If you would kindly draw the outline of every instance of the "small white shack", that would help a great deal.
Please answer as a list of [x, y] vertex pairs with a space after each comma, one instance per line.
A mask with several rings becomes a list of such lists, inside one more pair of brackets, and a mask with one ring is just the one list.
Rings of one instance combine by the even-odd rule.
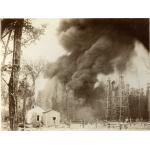
[[26, 114], [26, 123], [29, 124], [33, 125], [34, 127], [38, 127], [42, 125], [43, 123], [43, 114], [44, 110], [38, 106], [33, 106], [31, 110], [29, 110]]
[[60, 123], [60, 113], [54, 110], [48, 110], [50, 111], [43, 112], [43, 122], [46, 127], [58, 126]]

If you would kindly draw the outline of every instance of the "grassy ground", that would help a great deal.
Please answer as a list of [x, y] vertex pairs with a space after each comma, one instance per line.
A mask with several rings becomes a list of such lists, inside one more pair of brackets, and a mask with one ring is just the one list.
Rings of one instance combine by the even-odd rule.
[[[70, 126], [63, 124], [58, 125], [60, 126], [44, 127], [45, 126], [38, 128], [34, 128], [31, 126], [27, 127], [23, 129], [24, 128], [18, 128], [19, 131], [24, 131], [22, 130], [29, 131], [40, 131], [57, 130], [91, 130], [108, 131], [120, 131], [118, 130], [127, 131], [137, 131], [150, 130], [150, 123], [148, 122], [138, 122], [129, 124], [114, 122], [110, 122], [106, 124], [102, 123], [85, 124], [71, 124]], [[7, 131], [9, 130], [9, 124], [7, 122], [3, 122], [2, 125], [2, 130]]]

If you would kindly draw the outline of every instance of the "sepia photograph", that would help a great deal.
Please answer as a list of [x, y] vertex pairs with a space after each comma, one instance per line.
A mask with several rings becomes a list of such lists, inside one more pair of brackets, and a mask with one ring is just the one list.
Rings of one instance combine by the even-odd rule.
[[60, 130], [81, 131], [85, 130], [100, 131], [150, 131], [150, 42], [149, 38], [150, 18], [66, 18], [56, 19], [44, 18], [40, 19], [24, 18], [0, 18], [0, 33], [1, 37], [0, 48], [1, 72], [1, 94], [0, 98], [1, 126], [1, 131], [41, 131]]

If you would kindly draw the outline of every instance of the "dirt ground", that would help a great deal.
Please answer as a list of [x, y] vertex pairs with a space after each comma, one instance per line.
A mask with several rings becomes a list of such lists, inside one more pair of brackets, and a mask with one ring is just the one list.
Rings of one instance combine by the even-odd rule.
[[[106, 124], [102, 123], [85, 124], [73, 124], [67, 125], [62, 123], [58, 126], [46, 127], [45, 126], [37, 128], [33, 128], [32, 125], [28, 126], [26, 124], [26, 127], [24, 128], [19, 127], [18, 130], [19, 131], [40, 131], [57, 130], [91, 130], [108, 131], [120, 131], [118, 130], [127, 131], [135, 131], [150, 130], [150, 122], [142, 122], [126, 123], [110, 122]], [[7, 122], [3, 122], [2, 125], [2, 130], [5, 131], [9, 131], [9, 123]]]

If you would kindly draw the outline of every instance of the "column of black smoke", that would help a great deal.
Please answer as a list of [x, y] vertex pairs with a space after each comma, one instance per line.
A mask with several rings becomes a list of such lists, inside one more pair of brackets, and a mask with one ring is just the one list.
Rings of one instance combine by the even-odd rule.
[[49, 77], [57, 76], [62, 83], [68, 86], [73, 90], [76, 97], [79, 98], [84, 98], [85, 100], [83, 105], [92, 104], [95, 98], [95, 90], [94, 86], [97, 81], [97, 75], [100, 73], [107, 75], [114, 72], [115, 69], [121, 72], [125, 71], [128, 62], [134, 53], [134, 48], [135, 40], [141, 40], [147, 48], [146, 37], [147, 39], [147, 30], [146, 26], [147, 20], [137, 19], [70, 19], [68, 20], [63, 20], [60, 25], [58, 34], [61, 43], [68, 53], [68, 55], [65, 55], [58, 59], [56, 63], [49, 65], [49, 69], [47, 73]]

